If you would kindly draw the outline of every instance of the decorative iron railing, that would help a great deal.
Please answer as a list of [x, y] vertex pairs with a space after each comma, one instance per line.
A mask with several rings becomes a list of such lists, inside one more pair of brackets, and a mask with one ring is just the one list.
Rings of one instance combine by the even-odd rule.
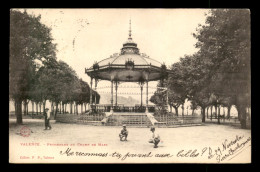
[[[133, 106], [128, 106], [120, 105], [116, 105], [118, 106], [113, 106], [113, 111], [116, 112], [129, 112], [144, 113], [146, 111], [146, 107], [144, 106], [137, 105]], [[92, 106], [92, 111], [97, 112], [110, 112], [112, 106], [110, 105], [92, 105], [91, 108]], [[156, 107], [152, 105], [149, 105], [148, 107], [148, 111], [151, 112], [155, 112]]]

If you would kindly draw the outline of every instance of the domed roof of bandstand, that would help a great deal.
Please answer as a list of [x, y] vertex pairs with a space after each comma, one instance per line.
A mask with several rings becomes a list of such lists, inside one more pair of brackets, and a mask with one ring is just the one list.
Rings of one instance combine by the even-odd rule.
[[147, 80], [151, 81], [154, 80], [159, 80], [161, 77], [161, 70], [163, 65], [159, 62], [151, 58], [144, 53], [140, 53], [136, 43], [132, 40], [131, 33], [131, 22], [130, 25], [129, 36], [128, 41], [124, 43], [120, 53], [116, 53], [109, 57], [96, 63], [91, 67], [84, 70], [88, 75], [95, 78], [103, 80], [114, 80], [128, 82], [137, 82]]

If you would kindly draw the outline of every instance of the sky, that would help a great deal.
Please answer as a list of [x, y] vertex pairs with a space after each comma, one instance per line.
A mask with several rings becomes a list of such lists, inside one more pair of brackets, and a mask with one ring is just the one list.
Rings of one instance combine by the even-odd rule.
[[[107, 58], [115, 53], [119, 53], [123, 43], [127, 41], [129, 30], [129, 20], [131, 19], [132, 36], [133, 40], [137, 45], [141, 53], [145, 53], [151, 58], [163, 63], [168, 67], [174, 63], [179, 61], [180, 57], [194, 53], [198, 51], [194, 46], [196, 39], [192, 36], [199, 24], [204, 24], [206, 18], [205, 14], [210, 10], [206, 9], [27, 9], [28, 14], [41, 15], [41, 22], [52, 29], [51, 33], [54, 40], [53, 43], [57, 43], [57, 59], [65, 61], [68, 64], [75, 70], [78, 76], [89, 83], [90, 79], [85, 73], [84, 69], [92, 66], [95, 61], [99, 62], [103, 59]], [[127, 98], [130, 92], [134, 94], [130, 96], [138, 99], [139, 95], [134, 95], [140, 92], [137, 84], [123, 83], [119, 85], [118, 93]], [[98, 91], [101, 93], [109, 93], [111, 88], [103, 89], [99, 87], [110, 86], [110, 82], [101, 80], [98, 84]], [[124, 87], [129, 86], [137, 87], [127, 91], [123, 87], [120, 91], [120, 86]], [[153, 82], [149, 83], [149, 87], [155, 87], [158, 82]], [[151, 88], [148, 92], [156, 90]], [[149, 97], [153, 94], [151, 93]]]

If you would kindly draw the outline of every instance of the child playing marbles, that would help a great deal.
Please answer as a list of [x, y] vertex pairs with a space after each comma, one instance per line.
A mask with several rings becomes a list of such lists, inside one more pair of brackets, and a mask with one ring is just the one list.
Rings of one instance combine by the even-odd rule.
[[[120, 135], [119, 133], [120, 141], [128, 141], [127, 140], [128, 132], [126, 128], [126, 125], [123, 125], [123, 130], [122, 128]], [[124, 137], [124, 140], [123, 139]]]

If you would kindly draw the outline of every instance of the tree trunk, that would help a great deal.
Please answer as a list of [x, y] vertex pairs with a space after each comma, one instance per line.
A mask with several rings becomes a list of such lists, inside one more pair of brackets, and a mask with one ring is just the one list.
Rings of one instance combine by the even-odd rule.
[[223, 107], [223, 120], [225, 123], [225, 107]]
[[26, 115], [28, 115], [28, 111], [29, 99], [26, 103]]
[[207, 120], [208, 118], [208, 111], [209, 107], [207, 107]]
[[70, 114], [72, 114], [72, 102], [70, 102]]
[[83, 104], [81, 104], [81, 114], [83, 114]]
[[237, 106], [238, 118], [239, 122], [241, 119], [241, 114], [238, 107]]
[[178, 107], [175, 107], [174, 105], [175, 112], [178, 117]]
[[192, 109], [192, 117], [194, 114], [194, 109]]
[[230, 119], [230, 116], [231, 106], [226, 107], [228, 108], [227, 115], [227, 119]]
[[16, 119], [16, 124], [22, 124], [23, 123], [22, 118], [22, 100], [15, 100], [16, 104], [16, 109], [15, 113], [16, 111], [16, 115], [17, 121]]
[[54, 108], [53, 101], [51, 101], [51, 110], [53, 116], [54, 114]]
[[239, 107], [238, 105], [237, 111], [238, 109], [238, 113], [240, 117], [240, 121], [241, 127], [242, 129], [246, 129], [246, 107], [242, 105], [240, 105]]
[[76, 104], [76, 113], [78, 116], [78, 104]]
[[182, 116], [184, 116], [184, 104], [182, 104]]
[[205, 123], [205, 107], [201, 107], [202, 115], [202, 122]]
[[15, 117], [17, 113], [17, 105], [15, 100], [14, 102], [15, 112]]
[[215, 120], [217, 117], [217, 105], [215, 105]]
[[40, 101], [39, 105], [40, 109], [40, 115], [42, 112], [41, 106], [42, 104]]
[[26, 100], [24, 100], [23, 103], [23, 113], [25, 117], [26, 115]]
[[25, 104], [25, 115], [28, 115], [28, 106], [29, 100], [27, 101], [26, 99]]
[[61, 111], [62, 107], [61, 109], [62, 103], [60, 101], [60, 103], [59, 106], [60, 104], [59, 112], [61, 115]]
[[54, 117], [54, 120], [56, 120], [56, 116], [58, 112], [58, 102], [56, 102], [56, 109]]
[[86, 103], [84, 103], [84, 104], [85, 114], [86, 112]]
[[64, 114], [63, 106], [64, 108], [63, 103], [62, 101], [60, 104], [61, 109], [60, 110], [61, 115], [62, 114]]
[[218, 106], [218, 124], [220, 124], [220, 106]]
[[36, 115], [38, 115], [38, 102], [34, 103], [36, 104]]
[[210, 118], [212, 122], [212, 114], [213, 106], [211, 106], [211, 115]]
[[170, 104], [170, 111], [172, 114], [172, 106]]
[[34, 115], [34, 103], [35, 102], [31, 101], [32, 105], [32, 118]]
[[67, 112], [67, 104], [65, 104], [65, 115]]

